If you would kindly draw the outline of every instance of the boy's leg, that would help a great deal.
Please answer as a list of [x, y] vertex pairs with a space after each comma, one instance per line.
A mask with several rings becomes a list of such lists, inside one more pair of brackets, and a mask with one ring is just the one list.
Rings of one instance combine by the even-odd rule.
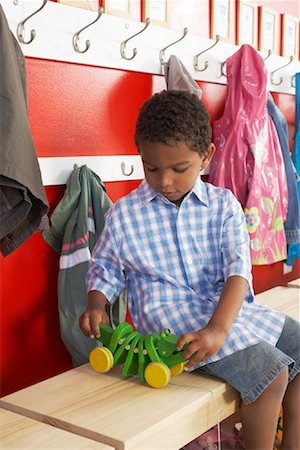
[[283, 401], [283, 440], [281, 448], [283, 450], [300, 450], [300, 376], [299, 372], [300, 364], [300, 348], [299, 344], [300, 340], [300, 328], [299, 323], [292, 319], [287, 317], [281, 337], [278, 341], [277, 346], [284, 352], [290, 355], [294, 359], [295, 363], [290, 368], [290, 381], [285, 395]]
[[288, 369], [284, 368], [267, 388], [262, 393], [255, 401], [247, 404], [242, 403], [241, 409], [243, 428], [243, 435], [245, 443], [245, 448], [248, 450], [272, 450], [274, 445], [274, 440], [276, 431], [279, 412], [283, 397], [287, 387], [288, 379]]
[[289, 383], [283, 402], [283, 439], [282, 443], [281, 450], [300, 450], [300, 383], [300, 373]]

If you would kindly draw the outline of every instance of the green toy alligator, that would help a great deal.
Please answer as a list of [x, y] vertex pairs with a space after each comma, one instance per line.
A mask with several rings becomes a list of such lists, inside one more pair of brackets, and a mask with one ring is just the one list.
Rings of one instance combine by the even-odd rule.
[[176, 345], [178, 340], [177, 336], [171, 333], [169, 329], [164, 329], [160, 334], [154, 333], [145, 337], [133, 329], [133, 328], [128, 322], [123, 322], [113, 329], [108, 325], [104, 324], [99, 324], [101, 337], [97, 338], [104, 346], [93, 349], [90, 354], [90, 363], [95, 371], [102, 373], [108, 372], [113, 366], [119, 365], [123, 365], [122, 374], [125, 378], [138, 374], [140, 380], [155, 388], [161, 388], [168, 384], [171, 377], [178, 375], [183, 372], [185, 359], [182, 356], [183, 350], [177, 352]]

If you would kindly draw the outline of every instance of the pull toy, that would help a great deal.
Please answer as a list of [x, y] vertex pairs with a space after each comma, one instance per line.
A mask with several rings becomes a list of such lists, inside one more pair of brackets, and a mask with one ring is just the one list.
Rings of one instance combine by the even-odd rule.
[[122, 375], [128, 377], [138, 374], [140, 380], [145, 383], [154, 388], [161, 388], [169, 383], [171, 376], [177, 376], [183, 372], [185, 359], [182, 356], [184, 349], [177, 352], [176, 345], [178, 340], [177, 336], [171, 333], [169, 329], [164, 329], [160, 334], [154, 333], [147, 336], [142, 335], [136, 331], [133, 331], [133, 327], [127, 322], [123, 322], [113, 329], [108, 325], [104, 324], [99, 325], [101, 335], [97, 339], [103, 343], [104, 347], [98, 347], [92, 350], [90, 354], [90, 363], [93, 369], [101, 373], [107, 372], [114, 366], [123, 364]]

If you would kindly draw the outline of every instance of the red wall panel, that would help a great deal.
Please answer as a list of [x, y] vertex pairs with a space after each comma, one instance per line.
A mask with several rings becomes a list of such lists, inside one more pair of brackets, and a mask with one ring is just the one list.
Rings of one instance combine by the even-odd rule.
[[111, 69], [100, 69], [96, 67], [27, 58], [26, 62], [28, 77], [29, 115], [38, 156], [60, 156], [136, 154], [133, 137], [135, 123], [139, 107], [152, 92], [152, 81], [150, 75]]
[[[57, 277], [58, 257], [44, 242], [40, 233], [37, 233], [5, 259], [1, 255], [1, 336], [0, 340], [1, 368], [1, 395], [13, 391], [55, 374], [70, 367], [70, 357], [63, 345], [60, 338], [57, 308]], [[57, 202], [63, 191], [62, 187], [46, 191], [50, 202]]]

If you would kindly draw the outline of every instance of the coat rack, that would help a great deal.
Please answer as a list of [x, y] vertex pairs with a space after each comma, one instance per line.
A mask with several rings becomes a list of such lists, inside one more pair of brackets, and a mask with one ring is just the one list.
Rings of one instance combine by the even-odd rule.
[[[168, 58], [164, 51], [172, 46], [167, 54], [175, 54], [183, 63], [195, 80], [226, 84], [227, 80], [225, 71], [226, 59], [238, 50], [238, 46], [215, 40], [189, 34], [185, 27], [182, 37], [178, 38], [178, 31], [152, 25], [150, 20], [145, 21], [143, 28], [141, 22], [106, 14], [99, 8], [98, 13], [45, 0], [30, 2], [22, 0], [6, 0], [2, 5], [12, 31], [19, 40], [23, 52], [25, 56], [89, 65], [122, 69], [128, 71], [142, 72], [154, 74], [163, 74], [163, 64]], [[294, 94], [295, 90], [293, 79], [294, 74], [300, 70], [300, 62], [295, 60], [290, 63], [288, 58], [270, 54], [265, 62], [269, 75], [269, 90], [279, 92]], [[271, 79], [270, 75], [280, 69], [280, 73]], [[202, 62], [202, 55], [205, 51], [205, 60]], [[30, 34], [29, 40], [24, 36]], [[279, 85], [278, 78], [282, 80]], [[261, 56], [266, 59], [265, 54]]]

